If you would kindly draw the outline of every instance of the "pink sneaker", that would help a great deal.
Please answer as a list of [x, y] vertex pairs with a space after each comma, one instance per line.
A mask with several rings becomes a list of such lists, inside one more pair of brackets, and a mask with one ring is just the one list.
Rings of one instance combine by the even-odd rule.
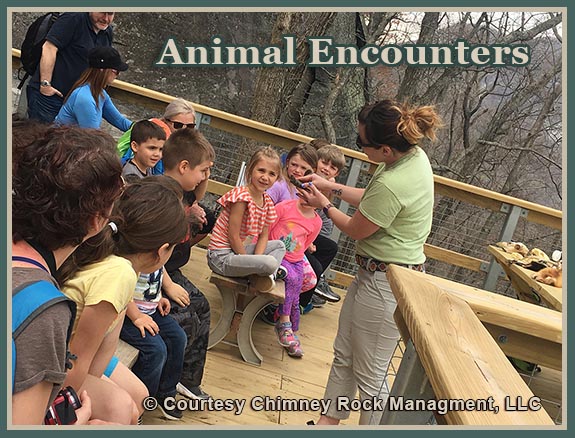
[[284, 347], [288, 347], [293, 344], [297, 342], [292, 330], [292, 325], [290, 321], [282, 323], [278, 321], [275, 326], [275, 331], [278, 338], [279, 344]]
[[288, 347], [286, 347], [288, 355], [292, 357], [301, 358], [304, 354], [303, 350], [300, 343], [299, 338], [294, 333], [294, 337], [296, 340], [296, 342]]

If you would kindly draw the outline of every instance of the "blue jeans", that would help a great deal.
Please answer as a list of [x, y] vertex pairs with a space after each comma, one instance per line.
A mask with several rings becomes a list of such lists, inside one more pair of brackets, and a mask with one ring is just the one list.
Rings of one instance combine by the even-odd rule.
[[180, 379], [183, 367], [184, 353], [187, 341], [185, 332], [170, 315], [162, 316], [157, 310], [151, 316], [159, 328], [159, 333], [154, 336], [146, 330], [146, 337], [142, 337], [140, 331], [127, 316], [125, 319], [120, 334], [120, 338], [139, 350], [138, 358], [132, 369], [134, 373], [147, 387], [150, 395], [159, 398], [163, 398], [176, 395], [176, 386]]
[[38, 87], [29, 84], [27, 88], [28, 112], [28, 118], [47, 123], [53, 123], [54, 120], [63, 104], [63, 99], [57, 95], [47, 96], [41, 94]]

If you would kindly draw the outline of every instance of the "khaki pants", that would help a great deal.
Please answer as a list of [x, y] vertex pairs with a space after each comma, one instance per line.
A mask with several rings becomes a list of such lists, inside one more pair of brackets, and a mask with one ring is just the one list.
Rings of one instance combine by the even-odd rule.
[[[348, 419], [350, 411], [344, 406], [348, 400], [352, 401], [359, 389], [360, 400], [382, 399], [378, 406], [385, 406], [388, 396], [385, 379], [389, 362], [395, 349], [400, 336], [393, 317], [396, 306], [396, 302], [384, 272], [379, 271], [372, 273], [360, 268], [357, 275], [349, 287], [340, 314], [338, 331], [334, 344], [334, 358], [324, 398], [331, 401], [327, 416], [338, 419]], [[378, 407], [375, 411], [362, 409], [359, 424], [379, 424], [383, 410]]]

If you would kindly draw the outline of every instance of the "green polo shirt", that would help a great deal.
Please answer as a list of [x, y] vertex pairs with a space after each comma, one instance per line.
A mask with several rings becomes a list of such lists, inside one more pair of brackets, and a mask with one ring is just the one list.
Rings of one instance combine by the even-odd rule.
[[380, 227], [374, 234], [357, 242], [357, 253], [365, 257], [370, 257], [381, 261], [405, 264], [422, 264], [425, 260], [423, 246], [431, 230], [434, 196], [433, 172], [428, 157], [417, 145], [413, 151], [389, 166], [382, 163], [376, 170], [365, 191], [359, 205], [359, 211], [369, 220]]

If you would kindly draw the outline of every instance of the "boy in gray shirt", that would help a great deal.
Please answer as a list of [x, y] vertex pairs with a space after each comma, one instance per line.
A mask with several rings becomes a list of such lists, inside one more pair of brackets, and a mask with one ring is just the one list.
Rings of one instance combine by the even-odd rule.
[[133, 157], [124, 164], [122, 174], [126, 179], [133, 175], [139, 178], [143, 178], [152, 174], [152, 169], [162, 158], [163, 145], [166, 139], [166, 134], [160, 126], [149, 120], [142, 120], [135, 123], [131, 128], [130, 147], [133, 152]]

